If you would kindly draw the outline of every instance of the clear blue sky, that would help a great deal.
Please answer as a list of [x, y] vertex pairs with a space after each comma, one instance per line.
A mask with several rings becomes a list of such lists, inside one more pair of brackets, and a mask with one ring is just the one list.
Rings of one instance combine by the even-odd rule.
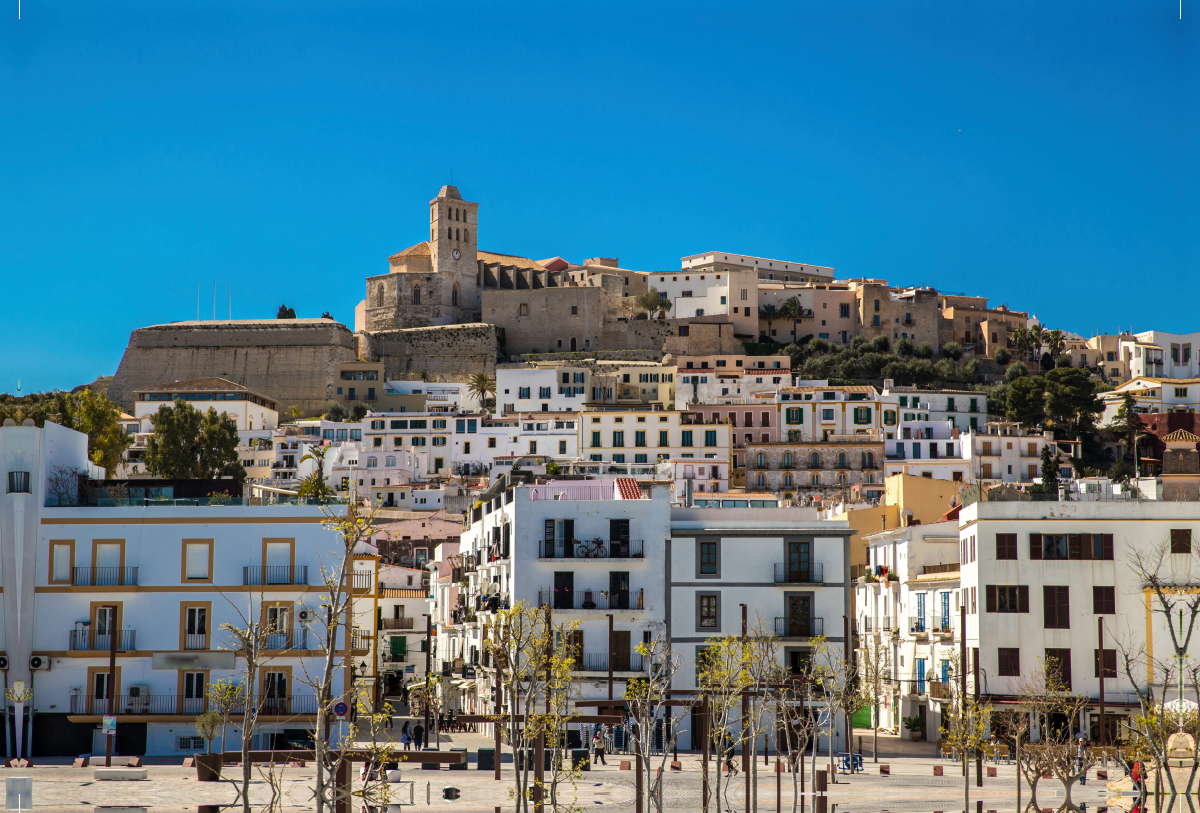
[[450, 177], [481, 209], [481, 247], [535, 257], [618, 256], [627, 268], [676, 269], [681, 256], [718, 249], [834, 266], [840, 276], [867, 276], [985, 295], [1068, 330], [1200, 330], [1195, 313], [1199, 238], [1197, 1], [1156, 0], [1052, 2], [510, 3], [320, 2], [148, 2], [39, 0], [5, 1], [0, 17], [0, 342], [0, 391], [66, 388], [115, 372], [131, 329], [195, 317], [198, 282], [202, 317], [227, 313], [226, 289], [232, 285], [234, 318], [271, 317], [283, 301], [305, 317], [327, 310], [349, 325], [366, 276], [386, 271], [386, 256], [427, 237], [427, 202]]

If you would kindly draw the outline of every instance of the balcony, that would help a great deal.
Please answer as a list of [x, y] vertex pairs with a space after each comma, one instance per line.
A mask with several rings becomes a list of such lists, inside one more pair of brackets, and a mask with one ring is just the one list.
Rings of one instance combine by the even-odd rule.
[[354, 630], [351, 637], [352, 649], [355, 653], [365, 653], [370, 651], [372, 640], [372, 636], [358, 630]]
[[243, 586], [278, 585], [308, 585], [308, 566], [245, 566], [243, 570]]
[[390, 630], [414, 630], [415, 617], [401, 617], [403, 618], [381, 619], [379, 627], [381, 631]]
[[923, 616], [908, 617], [908, 630], [909, 634], [920, 637], [928, 634], [928, 623]]
[[74, 567], [72, 571], [72, 585], [85, 587], [138, 586], [138, 567]]
[[797, 568], [789, 567], [789, 563], [774, 563], [774, 583], [779, 584], [816, 584], [823, 583], [823, 563], [809, 563], [807, 567]]
[[263, 649], [270, 651], [303, 650], [308, 650], [307, 629], [292, 630], [268, 634], [263, 637]]
[[353, 591], [357, 593], [369, 593], [373, 591], [375, 582], [373, 571], [357, 571], [352, 574], [352, 583]]
[[644, 609], [643, 601], [644, 597], [642, 589], [615, 591], [592, 589], [553, 589], [545, 585], [539, 590], [538, 599], [539, 606], [551, 605], [554, 610], [603, 611], [617, 610], [640, 611]]
[[960, 563], [944, 563], [946, 564], [928, 565], [922, 566], [922, 575], [945, 573], [959, 572], [960, 568]]
[[950, 685], [945, 682], [937, 680], [927, 680], [928, 688], [928, 696], [932, 699], [947, 701], [952, 700]]
[[195, 634], [185, 634], [184, 639], [184, 650], [204, 650], [208, 649], [208, 636], [204, 633], [197, 633]]
[[951, 617], [935, 616], [931, 620], [930, 631], [935, 635], [944, 636], [953, 635], [953, 627]]
[[[644, 668], [643, 655], [635, 652], [628, 653], [616, 653], [613, 662], [613, 672], [639, 672]], [[607, 672], [609, 661], [608, 653], [584, 653], [581, 662], [575, 671], [594, 672]]]
[[798, 637], [816, 637], [824, 634], [822, 617], [775, 617], [775, 634], [779, 637], [793, 638]]
[[[70, 630], [68, 651], [108, 651], [112, 648], [114, 643], [112, 633], [95, 631], [89, 628]], [[115, 648], [119, 651], [129, 651], [136, 650], [136, 630], [127, 629], [116, 632]]]
[[[116, 714], [167, 715], [182, 715], [195, 716], [207, 710], [209, 705], [206, 697], [193, 698], [176, 695], [142, 695], [136, 696], [126, 695], [115, 698]], [[70, 698], [70, 714], [107, 715], [109, 707], [108, 699], [73, 694]]]
[[547, 540], [542, 542], [540, 553], [543, 559], [640, 559], [644, 557], [644, 540], [611, 540], [607, 542], [597, 538], [590, 541], [583, 541], [574, 539], [569, 542]]

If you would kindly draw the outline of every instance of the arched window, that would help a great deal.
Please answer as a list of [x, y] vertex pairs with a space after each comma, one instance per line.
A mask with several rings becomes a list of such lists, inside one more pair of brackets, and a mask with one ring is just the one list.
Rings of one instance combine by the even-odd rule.
[[785, 488], [790, 488], [793, 484], [793, 479], [791, 473], [786, 473], [783, 479], [783, 484]]
[[415, 286], [413, 289], [412, 298], [412, 304], [417, 305], [421, 304], [421, 291], [419, 286]]
[[863, 468], [870, 469], [874, 467], [873, 453], [868, 451], [863, 453]]
[[453, 227], [448, 227], [447, 230], [447, 239], [452, 241], [453, 237]]
[[874, 478], [874, 474], [868, 472], [864, 477], [864, 482], [868, 484], [872, 484], [875, 482]]
[[457, 306], [459, 299], [459, 287], [456, 283], [452, 290], [452, 306]]
[[838, 454], [837, 461], [837, 467], [843, 469], [847, 467], [847, 458], [846, 453], [842, 452]]
[[461, 233], [459, 229], [456, 229], [456, 241], [460, 241], [461, 239]]
[[838, 475], [838, 484], [843, 485], [847, 483], [847, 475], [843, 473]]
[[810, 477], [810, 484], [814, 486], [820, 485], [820, 476], [814, 473]]
[[386, 467], [395, 467], [396, 463], [396, 458], [393, 456], [388, 456], [385, 460]]
[[456, 209], [453, 210], [454, 214], [454, 218], [457, 222], [460, 218], [460, 211]]
[[760, 473], [756, 478], [756, 486], [761, 489], [765, 487], [765, 479], [764, 475]]
[[570, 350], [574, 352], [577, 348], [577, 341], [575, 337], [570, 338]]
[[470, 239], [469, 234], [469, 230], [464, 230], [464, 241], [469, 243]]
[[820, 468], [820, 460], [819, 453], [815, 452], [812, 452], [809, 457], [809, 467], [815, 469]]
[[704, 314], [704, 310], [702, 309], [697, 309], [696, 314], [696, 316], [703, 316]]
[[791, 469], [793, 466], [793, 458], [791, 452], [786, 452], [783, 457], [783, 468], [787, 469]]
[[792, 493], [788, 492], [789, 493], [785, 493], [784, 498], [788, 500], [792, 500], [794, 498], [793, 497]]
[[756, 468], [765, 468], [765, 454], [760, 452], [756, 456]]
[[379, 284], [376, 289], [376, 306], [382, 306], [384, 297], [384, 288], [383, 284]]

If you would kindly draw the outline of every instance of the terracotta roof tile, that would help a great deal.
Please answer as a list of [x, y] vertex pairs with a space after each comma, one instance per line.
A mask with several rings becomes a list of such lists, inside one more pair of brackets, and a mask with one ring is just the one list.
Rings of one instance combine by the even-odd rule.
[[616, 486], [620, 499], [642, 499], [642, 493], [637, 480], [633, 478], [616, 478]]
[[1170, 433], [1163, 438], [1163, 442], [1180, 442], [1195, 443], [1200, 442], [1200, 437], [1184, 429], [1179, 429]]
[[432, 252], [428, 241], [423, 241], [408, 248], [389, 257], [389, 261], [399, 258], [414, 256], [431, 256]]

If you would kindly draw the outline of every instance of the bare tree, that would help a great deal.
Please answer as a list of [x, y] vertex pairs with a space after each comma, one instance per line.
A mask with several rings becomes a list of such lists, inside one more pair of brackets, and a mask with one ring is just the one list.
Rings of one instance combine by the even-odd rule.
[[764, 695], [764, 702], [772, 707], [774, 719], [789, 768], [793, 783], [792, 811], [796, 810], [803, 791], [803, 754], [816, 735], [817, 718], [808, 707], [808, 696], [812, 678], [812, 661], [807, 659], [798, 671], [792, 671], [780, 664], [776, 664], [774, 674]]
[[866, 693], [873, 710], [873, 747], [874, 761], [878, 763], [878, 730], [880, 726], [880, 700], [886, 686], [890, 684], [893, 670], [890, 644], [882, 640], [879, 632], [866, 634], [860, 638], [859, 656], [858, 663], [862, 688], [869, 690]]
[[[682, 657], [672, 652], [665, 634], [660, 632], [648, 643], [642, 642], [635, 649], [642, 658], [642, 669], [639, 677], [628, 680], [625, 695], [631, 714], [638, 726], [634, 742], [635, 755], [639, 758], [639, 769], [644, 772], [643, 788], [649, 804], [644, 808], [662, 811], [662, 777], [665, 772], [667, 759], [686, 714], [675, 716], [668, 694], [674, 677], [682, 665]], [[660, 723], [663, 727], [662, 752], [656, 772], [649, 756], [653, 753], [654, 730]]]
[[[738, 770], [731, 758], [737, 744], [745, 742], [746, 726], [739, 726], [736, 739], [734, 735], [734, 721], [740, 717], [740, 708], [743, 692], [749, 689], [751, 681], [747, 667], [748, 651], [741, 640], [733, 636], [721, 636], [708, 639], [706, 646], [699, 655], [698, 686], [707, 696], [709, 703], [708, 733], [715, 741], [719, 754], [714, 797], [728, 808], [730, 804], [728, 797], [732, 779]], [[721, 763], [729, 764], [731, 771], [722, 791]], [[705, 810], [709, 799], [704, 799]]]
[[[945, 743], [960, 755], [963, 765], [964, 789], [964, 809], [970, 809], [970, 781], [968, 765], [969, 759], [987, 743], [991, 712], [990, 705], [977, 700], [966, 683], [952, 680], [950, 684], [951, 703], [944, 713], [940, 734]], [[960, 670], [964, 668], [958, 652], [952, 652], [950, 659], [952, 674], [961, 674]]]
[[70, 466], [58, 465], [53, 467], [47, 480], [47, 489], [50, 497], [54, 498], [58, 506], [75, 506], [79, 504], [81, 478], [84, 474], [83, 470]]

